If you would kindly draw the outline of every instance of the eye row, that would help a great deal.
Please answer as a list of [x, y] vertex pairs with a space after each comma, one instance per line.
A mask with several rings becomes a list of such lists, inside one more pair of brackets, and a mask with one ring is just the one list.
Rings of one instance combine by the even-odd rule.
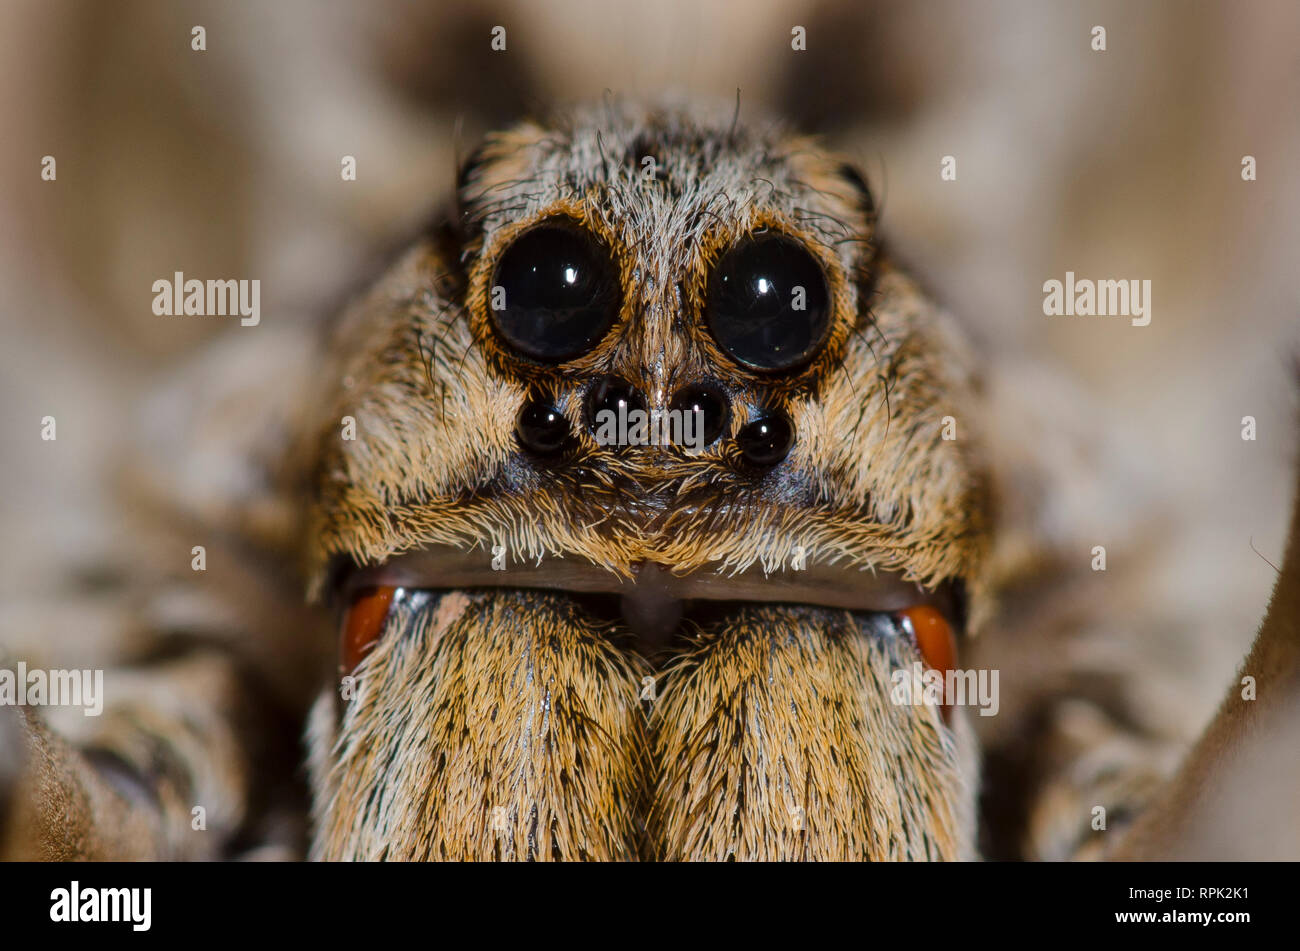
[[[569, 220], [550, 220], [528, 230], [508, 245], [498, 258], [488, 295], [489, 311], [494, 328], [509, 347], [531, 360], [559, 364], [588, 352], [600, 342], [618, 318], [623, 296], [617, 266], [608, 247], [588, 230]], [[718, 346], [737, 363], [752, 370], [770, 372], [788, 371], [809, 361], [825, 343], [830, 323], [830, 294], [822, 266], [800, 242], [787, 235], [769, 231], [744, 237], [717, 260], [708, 277], [705, 314], [706, 327]]]

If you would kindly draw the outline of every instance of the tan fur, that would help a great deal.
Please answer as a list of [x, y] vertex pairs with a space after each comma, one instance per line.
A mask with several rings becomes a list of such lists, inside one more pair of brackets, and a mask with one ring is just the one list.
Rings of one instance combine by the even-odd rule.
[[891, 704], [888, 672], [911, 661], [899, 643], [885, 647], [863, 636], [847, 613], [803, 608], [755, 608], [738, 623], [713, 637], [705, 637], [664, 676], [664, 693], [654, 712], [655, 758], [661, 772], [655, 788], [651, 829], [658, 854], [665, 859], [744, 860], [951, 860], [975, 856], [972, 779], [976, 775], [972, 739], [963, 721], [950, 731], [934, 708], [912, 708]]
[[[318, 830], [312, 854], [317, 859], [467, 860], [508, 859], [629, 859], [637, 857], [640, 834], [633, 809], [643, 784], [643, 714], [637, 702], [638, 676], [634, 665], [608, 644], [608, 631], [591, 628], [554, 596], [502, 591], [469, 598], [454, 592], [419, 609], [399, 608], [390, 621], [390, 635], [357, 671], [357, 695], [345, 703], [338, 735], [312, 737], [320, 750], [332, 747], [331, 756], [321, 758], [314, 777]], [[323, 714], [320, 730], [328, 730], [329, 714]]]
[[[835, 157], [778, 129], [730, 128], [730, 115], [619, 106], [561, 115], [550, 129], [530, 123], [491, 140], [461, 197], [467, 278], [460, 303], [455, 261], [433, 239], [416, 248], [343, 321], [333, 351], [342, 355], [318, 432], [322, 455], [308, 560], [317, 578], [340, 555], [363, 567], [430, 545], [453, 546], [484, 560], [490, 545], [505, 544], [513, 562], [564, 557], [630, 576], [639, 564], [662, 564], [677, 574], [787, 568], [798, 545], [816, 562], [898, 573], [929, 585], [964, 580], [976, 592], [986, 521], [964, 354], [944, 319], [875, 248], [871, 212]], [[648, 734], [639, 720], [635, 655], [605, 647], [590, 658], [568, 644], [588, 621], [556, 626], [546, 594], [517, 595], [513, 613], [466, 622], [438, 635], [421, 620], [392, 621], [379, 652], [358, 672], [366, 691], [344, 709], [337, 733], [319, 711], [314, 735], [319, 857], [960, 858], [974, 855], [975, 756], [928, 708], [899, 707], [888, 698], [890, 672], [915, 660], [914, 648], [873, 648], [843, 613], [768, 610], [701, 640], [697, 652], [662, 676]], [[559, 215], [584, 223], [614, 248], [624, 282], [621, 322], [590, 352], [555, 371], [519, 361], [496, 340], [486, 313], [488, 285], [498, 251], [532, 224]], [[806, 370], [775, 380], [739, 368], [717, 349], [700, 321], [706, 270], [721, 251], [756, 227], [796, 236], [824, 263], [835, 309], [830, 341]], [[621, 452], [597, 446], [580, 415], [580, 385], [603, 372], [621, 374], [661, 407], [682, 384], [709, 377], [733, 387], [733, 435], [753, 405], [783, 405], [797, 426], [797, 446], [776, 482], [736, 472], [726, 438], [695, 458], [672, 449]], [[579, 455], [559, 468], [528, 473], [512, 432], [521, 405], [539, 385], [554, 395], [580, 436]], [[575, 691], [599, 731], [576, 743], [570, 711], [541, 735], [538, 685], [520, 693], [516, 680], [533, 665], [556, 690]], [[536, 817], [536, 840], [496, 839], [485, 827], [493, 806], [507, 806], [515, 836], [522, 817]], [[637, 148], [653, 150], [664, 181], [640, 180]], [[806, 810], [807, 828], [791, 830], [787, 799]], [[943, 416], [967, 428], [965, 439], [943, 440]], [[338, 438], [344, 415], [357, 420], [356, 441]], [[517, 748], [535, 734], [544, 747]]]
[[[639, 561], [666, 565], [678, 572], [783, 567], [800, 544], [817, 560], [902, 571], [926, 584], [974, 575], [984, 531], [982, 488], [968, 440], [942, 440], [941, 417], [953, 414], [973, 428], [962, 364], [940, 317], [903, 276], [870, 252], [871, 221], [848, 199], [845, 181], [831, 182], [834, 158], [809, 159], [809, 142], [738, 129], [736, 145], [712, 173], [698, 170], [703, 158], [688, 145], [660, 156], [669, 176], [682, 175], [687, 195], [671, 197], [615, 162], [610, 181], [589, 165], [599, 148], [619, 156], [643, 128], [659, 123], [711, 144], [726, 140], [726, 118], [700, 124], [691, 114], [591, 111], [566, 121], [578, 129], [567, 151], [539, 133], [504, 135], [469, 189], [472, 214], [485, 218], [484, 252], [472, 260], [467, 311], [444, 296], [445, 274], [453, 265], [428, 246], [418, 249], [348, 320], [336, 346], [347, 357], [333, 378], [349, 381], [334, 394], [321, 429], [322, 465], [311, 562], [318, 573], [331, 555], [343, 553], [368, 564], [431, 542], [469, 548], [504, 541], [515, 561], [574, 554], [624, 575]], [[746, 421], [745, 400], [775, 398], [800, 423], [794, 504], [778, 501], [726, 466], [724, 441], [695, 461], [650, 452], [625, 456], [600, 451], [587, 434], [576, 467], [591, 462], [584, 484], [562, 476], [527, 490], [502, 491], [505, 465], [514, 452], [513, 423], [535, 373], [511, 364], [486, 326], [485, 291], [495, 249], [525, 226], [573, 207], [582, 220], [596, 222], [625, 260], [625, 322], [591, 352], [545, 378], [581, 435], [580, 407], [573, 386], [602, 371], [622, 374], [663, 404], [676, 386], [708, 374], [739, 386], [732, 432]], [[757, 223], [777, 219], [827, 263], [836, 299], [835, 330], [824, 354], [794, 382], [755, 379], [718, 354], [699, 326], [700, 288], [710, 255], [699, 247], [737, 239]], [[880, 300], [859, 301], [853, 277], [871, 269]], [[338, 440], [339, 420], [349, 414], [359, 421], [356, 442]], [[593, 177], [580, 195], [564, 190], [562, 174]], [[692, 289], [680, 310], [673, 297], [678, 283]], [[484, 211], [474, 211], [474, 195], [492, 196]], [[530, 146], [540, 153], [526, 169], [519, 165]]]

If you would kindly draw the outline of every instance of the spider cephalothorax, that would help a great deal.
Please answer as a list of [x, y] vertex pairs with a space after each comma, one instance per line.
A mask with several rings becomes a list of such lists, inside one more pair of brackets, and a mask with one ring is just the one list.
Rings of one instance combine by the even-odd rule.
[[[890, 675], [921, 655], [894, 612], [926, 604], [958, 621], [958, 590], [974, 573], [984, 532], [982, 485], [962, 439], [944, 438], [968, 396], [957, 349], [932, 307], [878, 249], [872, 200], [861, 177], [809, 139], [738, 124], [733, 115], [604, 105], [492, 137], [464, 169], [454, 218], [413, 250], [343, 321], [324, 425], [309, 560], [343, 592], [356, 695], [338, 710], [324, 702], [316, 715], [317, 855], [377, 857], [959, 857], [972, 851], [973, 756], [960, 719], [947, 726], [936, 707], [891, 703]], [[670, 422], [672, 410], [701, 413], [695, 443], [607, 427], [635, 410]], [[341, 419], [355, 421], [355, 438], [340, 437]]]

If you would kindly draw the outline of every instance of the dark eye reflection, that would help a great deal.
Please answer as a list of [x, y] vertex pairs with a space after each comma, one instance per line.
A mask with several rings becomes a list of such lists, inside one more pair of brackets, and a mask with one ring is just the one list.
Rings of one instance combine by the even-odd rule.
[[774, 233], [748, 237], [724, 254], [713, 269], [708, 284], [706, 317], [709, 331], [722, 349], [739, 363], [761, 371], [787, 370], [809, 361], [825, 341], [830, 320], [830, 299], [826, 279], [820, 264], [804, 246], [789, 236]]
[[574, 222], [556, 220], [531, 228], [511, 243], [498, 259], [488, 293], [489, 313], [497, 332], [512, 349], [531, 359], [554, 363], [577, 357], [594, 347], [610, 328], [618, 314], [621, 296], [616, 266], [608, 249], [590, 232]]

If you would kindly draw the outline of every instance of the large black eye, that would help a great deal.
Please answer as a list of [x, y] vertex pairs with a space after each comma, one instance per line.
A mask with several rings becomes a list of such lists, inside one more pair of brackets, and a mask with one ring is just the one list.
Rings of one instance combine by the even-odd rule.
[[607, 249], [591, 234], [575, 224], [554, 222], [531, 228], [509, 245], [498, 260], [488, 294], [489, 312], [498, 331], [510, 346], [528, 357], [555, 363], [575, 357], [591, 349], [605, 334], [617, 316], [620, 300], [619, 282], [615, 266]]
[[708, 284], [707, 323], [716, 342], [737, 361], [756, 370], [786, 370], [809, 360], [825, 340], [830, 319], [829, 291], [821, 266], [800, 243], [782, 234], [768, 234], [747, 238], [723, 255], [711, 273]]

